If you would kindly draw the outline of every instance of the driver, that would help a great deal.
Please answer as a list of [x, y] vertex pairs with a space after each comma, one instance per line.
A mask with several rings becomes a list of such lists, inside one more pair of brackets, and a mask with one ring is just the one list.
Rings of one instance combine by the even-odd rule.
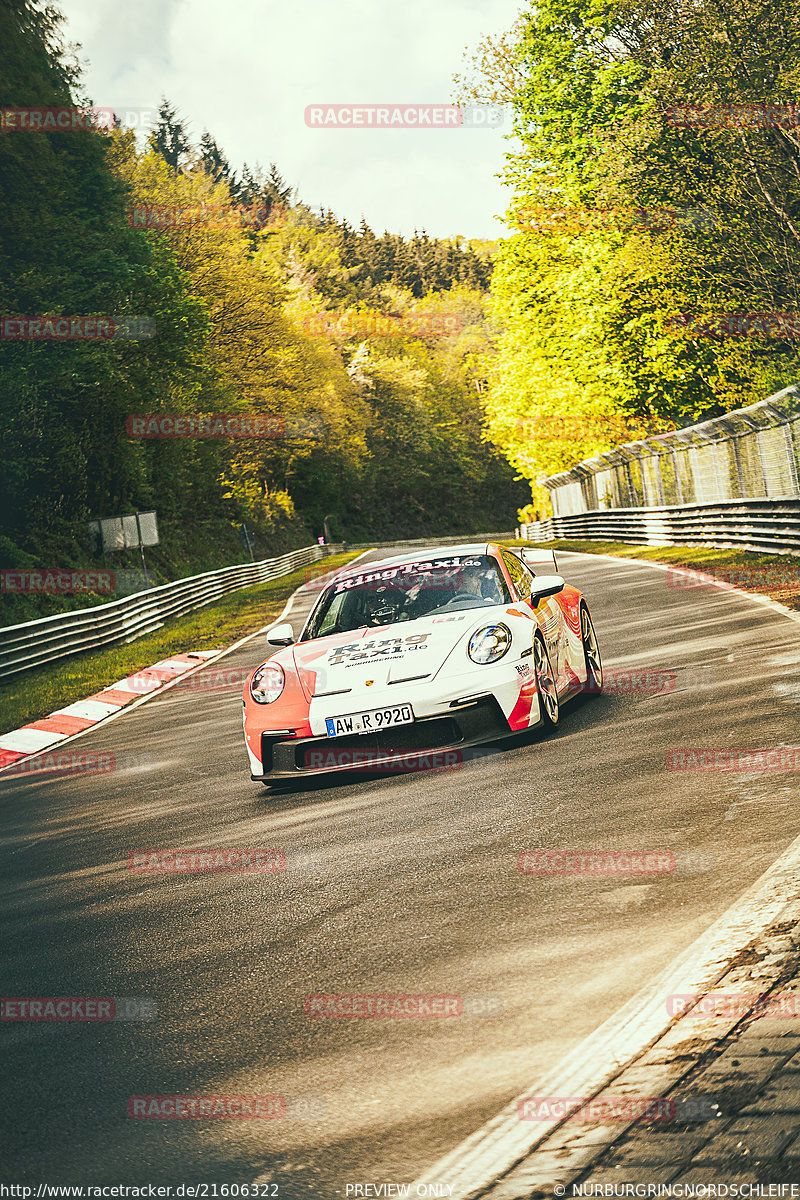
[[503, 597], [497, 579], [496, 574], [493, 570], [480, 567], [465, 568], [462, 573], [457, 595], [474, 597], [484, 604], [502, 603]]
[[504, 603], [504, 596], [495, 569], [490, 568], [481, 571], [481, 594], [486, 602], [493, 604], [499, 604]]
[[376, 592], [367, 596], [364, 603], [364, 616], [365, 624], [369, 627], [379, 627], [393, 622], [398, 606], [398, 595], [397, 591], [384, 588], [379, 588]]
[[465, 569], [462, 573], [460, 582], [457, 589], [456, 595], [468, 595], [483, 600], [484, 573], [479, 569], [473, 567]]

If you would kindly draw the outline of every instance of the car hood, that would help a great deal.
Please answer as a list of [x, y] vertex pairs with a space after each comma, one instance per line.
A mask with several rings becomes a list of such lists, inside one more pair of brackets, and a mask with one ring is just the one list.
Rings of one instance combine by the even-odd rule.
[[309, 698], [355, 691], [367, 693], [373, 686], [377, 689], [397, 683], [416, 681], [423, 685], [433, 679], [456, 646], [464, 642], [475, 630], [508, 617], [508, 605], [501, 604], [436, 616], [431, 616], [378, 628], [361, 629], [350, 633], [333, 635], [297, 644], [292, 649], [294, 663], [302, 686]]

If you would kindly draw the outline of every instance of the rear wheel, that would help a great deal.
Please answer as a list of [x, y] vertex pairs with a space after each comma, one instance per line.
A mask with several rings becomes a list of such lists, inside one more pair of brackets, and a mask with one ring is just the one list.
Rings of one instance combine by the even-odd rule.
[[533, 649], [533, 658], [537, 689], [540, 700], [540, 706], [543, 722], [546, 728], [554, 728], [558, 725], [560, 712], [560, 704], [556, 686], [556, 681], [545, 645], [541, 635], [537, 634], [534, 640]]
[[603, 681], [603, 671], [601, 658], [593, 625], [588, 610], [585, 606], [581, 606], [580, 615], [581, 633], [587, 676], [583, 689], [584, 693], [590, 695], [596, 695], [602, 693]]

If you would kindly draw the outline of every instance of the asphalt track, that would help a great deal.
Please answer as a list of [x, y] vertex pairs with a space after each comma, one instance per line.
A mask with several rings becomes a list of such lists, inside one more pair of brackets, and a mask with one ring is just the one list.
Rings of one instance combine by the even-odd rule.
[[[323, 787], [276, 793], [250, 781], [242, 740], [240, 686], [229, 682], [268, 653], [263, 635], [191, 679], [72, 743], [76, 749], [114, 754], [113, 774], [32, 780], [0, 775], [4, 915], [2, 995], [152, 997], [158, 1006], [154, 1020], [99, 1023], [4, 1022], [0, 1028], [5, 1082], [2, 1181], [37, 1184], [241, 1183], [270, 1179], [282, 1198], [345, 1196], [347, 1183], [410, 1182], [562, 1057], [730, 906], [800, 832], [796, 773], [675, 772], [665, 768], [668, 751], [684, 747], [762, 747], [797, 744], [799, 625], [730, 591], [670, 587], [666, 573], [645, 564], [563, 554], [561, 569], [588, 597], [607, 670], [667, 672], [668, 690], [618, 691], [567, 707], [555, 735], [533, 735], [454, 771], [323, 781]], [[488, 998], [489, 1015], [440, 1020], [313, 1019], [304, 1015], [304, 996], [317, 993], [426, 993]], [[284, 874], [141, 875], [128, 869], [128, 854], [145, 848], [278, 847], [288, 859]], [[130, 1095], [282, 1094], [289, 1108], [281, 1120], [131, 1120], [125, 1113]], [[516, 857], [528, 849], [674, 852], [676, 871], [655, 877], [523, 876]], [[298, 623], [307, 595], [290, 614]], [[216, 671], [217, 687], [200, 682]]]

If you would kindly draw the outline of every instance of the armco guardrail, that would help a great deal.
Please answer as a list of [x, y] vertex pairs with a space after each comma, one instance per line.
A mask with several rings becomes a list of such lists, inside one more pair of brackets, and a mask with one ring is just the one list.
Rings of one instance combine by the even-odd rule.
[[[312, 545], [277, 558], [208, 572], [104, 604], [0, 629], [0, 678], [5, 678], [73, 654], [107, 645], [130, 642], [161, 627], [167, 618], [195, 610], [233, 591], [285, 575], [308, 563], [320, 560], [343, 547]], [[424, 539], [409, 541], [347, 545], [348, 550], [395, 545], [399, 548], [418, 545], [455, 544], [469, 541], [514, 539], [514, 533]]]
[[128, 643], [161, 627], [168, 618], [198, 609], [228, 593], [289, 574], [299, 567], [325, 557], [333, 548], [313, 545], [276, 558], [204, 573], [100, 605], [0, 629], [0, 678], [5, 678], [76, 653], [118, 643]]
[[725, 503], [688, 505], [676, 507], [607, 509], [561, 516], [521, 527], [521, 536], [535, 542], [559, 539], [578, 539], [648, 545], [701, 545], [736, 548], [767, 552], [800, 553], [800, 499], [780, 499], [733, 501]]

